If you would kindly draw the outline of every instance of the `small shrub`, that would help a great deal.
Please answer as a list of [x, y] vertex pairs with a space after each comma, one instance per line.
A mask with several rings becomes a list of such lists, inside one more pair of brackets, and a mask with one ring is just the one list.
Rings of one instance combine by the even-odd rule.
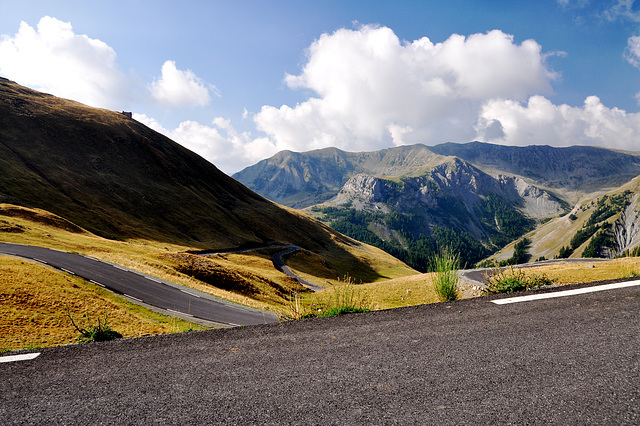
[[553, 284], [555, 281], [544, 274], [541, 275], [533, 274], [528, 275], [521, 269], [512, 268], [496, 270], [492, 274], [487, 276], [487, 286], [484, 292], [486, 294], [509, 293], [534, 289]]
[[[79, 341], [81, 342], [108, 341], [123, 337], [122, 334], [110, 328], [106, 313], [102, 323], [99, 317], [95, 326], [88, 325], [87, 328], [81, 327], [78, 326], [73, 319], [68, 308], [67, 309], [67, 316], [75, 329], [80, 334]], [[90, 323], [90, 318], [87, 318], [87, 322]]]
[[432, 259], [431, 264], [432, 270], [435, 274], [434, 289], [436, 293], [441, 300], [446, 302], [458, 299], [458, 270], [460, 262], [460, 256], [448, 249], [441, 249]]

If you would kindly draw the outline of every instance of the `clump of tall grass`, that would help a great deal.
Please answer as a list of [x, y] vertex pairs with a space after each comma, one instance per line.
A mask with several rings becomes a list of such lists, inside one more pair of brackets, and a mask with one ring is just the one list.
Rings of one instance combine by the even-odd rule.
[[306, 300], [298, 293], [293, 294], [289, 300], [286, 314], [282, 315], [281, 319], [286, 320], [290, 320], [341, 315], [351, 313], [368, 312], [372, 310], [365, 294], [356, 290], [351, 277], [347, 276], [344, 279], [344, 284], [341, 284], [313, 295]]
[[431, 269], [434, 274], [434, 289], [440, 300], [446, 302], [458, 299], [459, 295], [458, 290], [458, 281], [459, 279], [458, 270], [460, 266], [460, 258], [459, 254], [454, 252], [449, 248], [443, 248], [434, 255], [431, 260]]

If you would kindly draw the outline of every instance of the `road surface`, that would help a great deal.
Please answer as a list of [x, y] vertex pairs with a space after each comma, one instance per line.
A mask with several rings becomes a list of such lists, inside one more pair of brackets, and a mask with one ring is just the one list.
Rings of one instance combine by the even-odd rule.
[[640, 286], [570, 296], [500, 305], [493, 302], [505, 296], [493, 296], [391, 310], [273, 324], [43, 349], [35, 359], [0, 364], [0, 418], [4, 424], [416, 424], [452, 425], [469, 424], [640, 424]]
[[286, 250], [283, 251], [276, 254], [272, 257], [274, 264], [284, 273], [288, 276], [293, 278], [301, 284], [306, 287], [315, 292], [320, 291], [325, 289], [325, 287], [316, 284], [302, 278], [295, 274], [283, 261], [282, 257], [297, 251], [302, 248], [298, 246], [285, 246]]
[[122, 267], [86, 256], [38, 247], [16, 244], [0, 243], [0, 253], [12, 255], [37, 261], [78, 276], [124, 296], [134, 303], [138, 302], [165, 310], [167, 314], [176, 314], [187, 319], [202, 320], [212, 324], [233, 325], [245, 325], [260, 324], [279, 321], [274, 313], [250, 308], [220, 299], [202, 292], [129, 270]]

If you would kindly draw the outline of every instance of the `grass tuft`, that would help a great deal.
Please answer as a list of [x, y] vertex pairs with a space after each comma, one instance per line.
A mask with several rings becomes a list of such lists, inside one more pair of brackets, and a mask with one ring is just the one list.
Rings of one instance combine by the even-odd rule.
[[540, 275], [534, 273], [530, 274], [526, 274], [523, 270], [512, 267], [505, 269], [500, 269], [493, 271], [493, 273], [487, 276], [487, 287], [484, 291], [485, 294], [509, 293], [534, 289], [554, 284], [555, 280], [546, 276], [544, 273]]
[[301, 297], [300, 293], [294, 293], [289, 300], [288, 309], [287, 313], [281, 316], [281, 320], [292, 320], [319, 317], [333, 316], [352, 313], [370, 312], [372, 309], [368, 301], [365, 293], [356, 291], [351, 277], [346, 276], [342, 284], [315, 294], [305, 300]]
[[446, 302], [458, 299], [458, 282], [459, 278], [458, 271], [460, 263], [460, 257], [458, 253], [454, 253], [450, 248], [443, 248], [431, 259], [431, 268], [435, 275], [434, 284], [434, 289], [440, 300]]

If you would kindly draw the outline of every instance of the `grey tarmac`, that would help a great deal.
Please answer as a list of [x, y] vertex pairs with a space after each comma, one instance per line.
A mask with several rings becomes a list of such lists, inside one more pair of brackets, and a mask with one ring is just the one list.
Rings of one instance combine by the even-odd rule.
[[165, 314], [177, 316], [207, 325], [219, 326], [230, 325], [247, 325], [277, 322], [278, 318], [274, 313], [250, 308], [220, 299], [206, 293], [185, 287], [93, 258], [77, 254], [27, 245], [0, 243], [0, 253], [21, 257], [39, 262], [78, 276], [126, 297], [130, 301], [151, 307], [162, 309]]
[[41, 355], [32, 360], [0, 364], [0, 418], [3, 424], [428, 424], [640, 424], [640, 286], [506, 305], [491, 303], [502, 295], [391, 310], [281, 323], [42, 349]]

